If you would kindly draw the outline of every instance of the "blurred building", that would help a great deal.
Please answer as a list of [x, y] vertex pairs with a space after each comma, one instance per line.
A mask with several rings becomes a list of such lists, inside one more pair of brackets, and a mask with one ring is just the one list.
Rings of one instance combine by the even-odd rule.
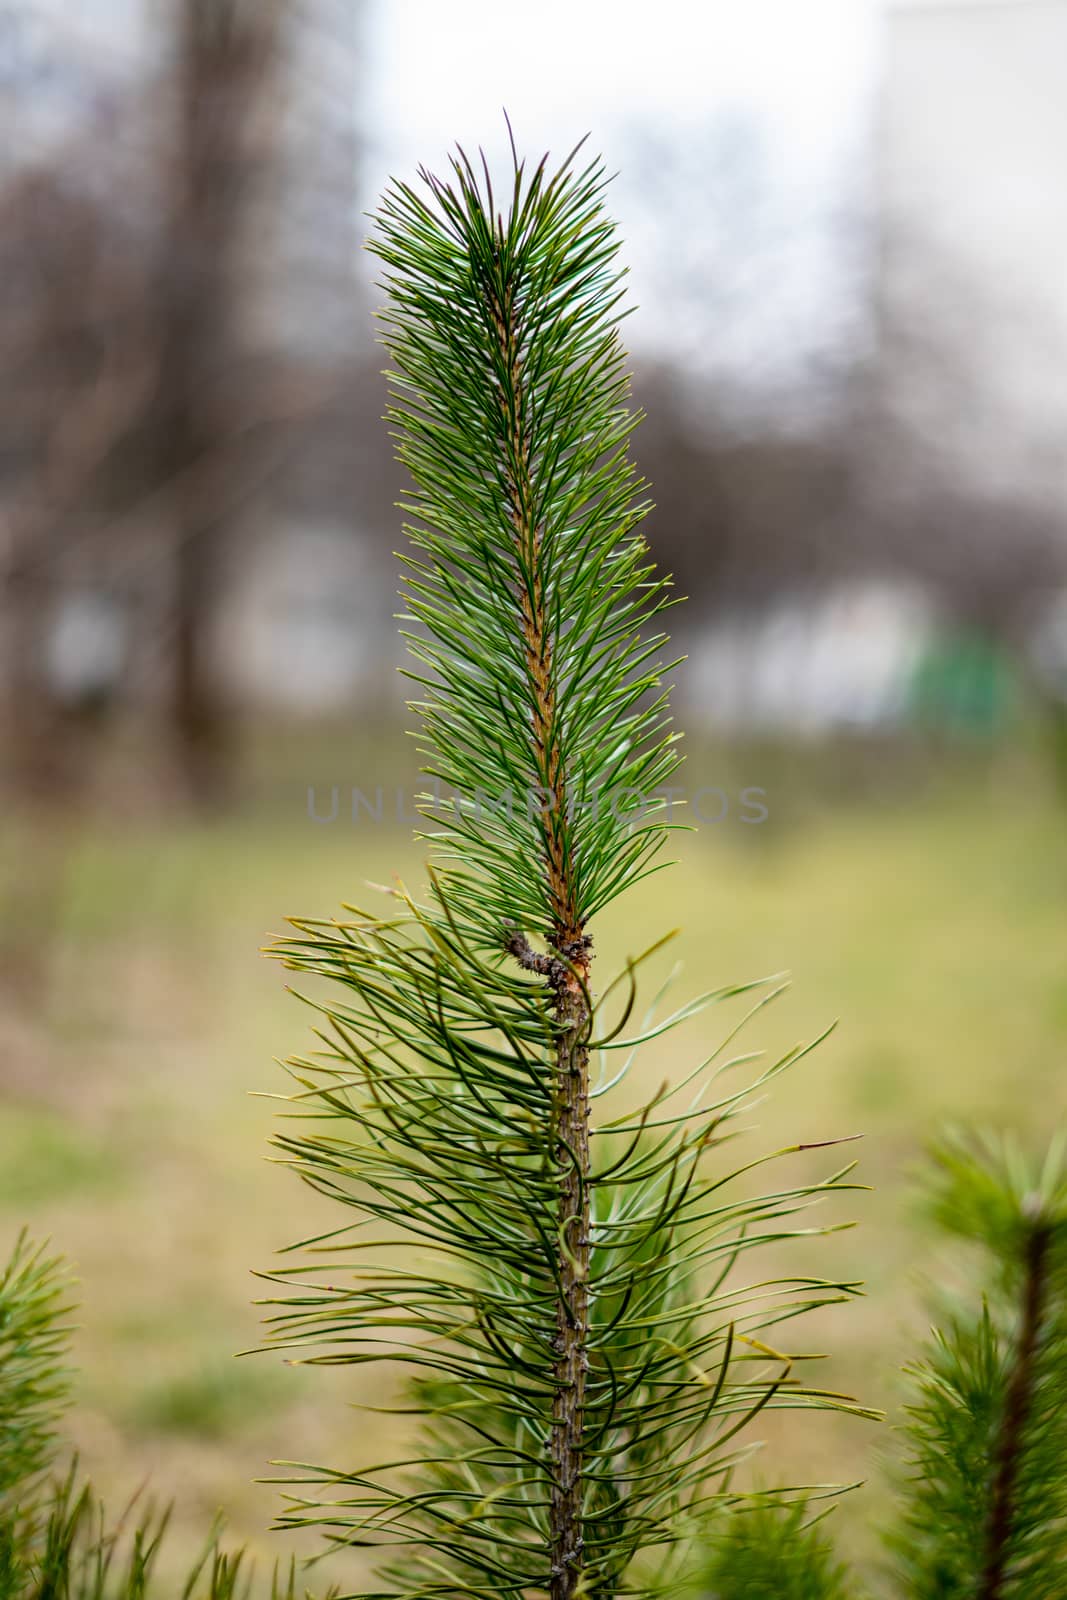
[[915, 710], [915, 687], [922, 662], [936, 640], [938, 623], [928, 596], [914, 585], [874, 579], [833, 584], [815, 594], [794, 592], [752, 612], [739, 611], [711, 623], [692, 652], [688, 689], [695, 710], [716, 727], [738, 733], [773, 733], [787, 730], [800, 737], [817, 737], [832, 731], [857, 732], [899, 727]]
[[1067, 140], [1067, 0], [892, 0], [886, 17], [880, 135], [882, 257], [879, 275], [882, 402], [890, 418], [923, 436], [945, 479], [1034, 510], [1054, 507], [1067, 542], [1067, 276], [1067, 192], [1062, 169]]

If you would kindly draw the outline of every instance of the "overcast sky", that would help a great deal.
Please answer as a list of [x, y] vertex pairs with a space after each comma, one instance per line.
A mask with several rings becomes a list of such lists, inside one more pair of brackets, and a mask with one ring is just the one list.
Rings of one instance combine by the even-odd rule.
[[862, 0], [660, 0], [637, 4], [614, 0], [541, 0], [536, 8], [497, 6], [484, 0], [388, 0], [369, 9], [369, 36], [375, 69], [368, 87], [372, 104], [388, 124], [391, 148], [425, 153], [430, 145], [483, 136], [504, 103], [531, 140], [565, 137], [589, 124], [607, 130], [623, 116], [694, 120], [716, 106], [754, 106], [782, 138], [783, 161], [802, 161], [822, 152], [862, 116], [876, 32], [877, 7]]
[[440, 167], [455, 140], [503, 160], [507, 149], [501, 107], [506, 106], [523, 152], [566, 151], [584, 132], [620, 176], [611, 200], [627, 239], [634, 299], [642, 306], [627, 332], [634, 344], [666, 341], [679, 350], [696, 347], [699, 364], [725, 375], [785, 385], [813, 364], [830, 364], [862, 331], [864, 308], [862, 214], [869, 198], [881, 7], [873, 0], [666, 0], [638, 5], [621, 0], [544, 0], [535, 8], [492, 5], [483, 0], [388, 0], [367, 14], [367, 124], [373, 137], [364, 172], [368, 194], [377, 193], [390, 173], [409, 175], [420, 162]]
[[[328, 16], [343, 45], [360, 39], [360, 67], [346, 83], [355, 54], [331, 47], [329, 28], [307, 61], [308, 82], [329, 76], [334, 97], [351, 96], [352, 111], [367, 136], [361, 183], [369, 207], [391, 174], [411, 176], [420, 162], [440, 169], [455, 141], [505, 160], [504, 106], [523, 153], [564, 152], [584, 133], [619, 176], [610, 200], [625, 235], [633, 301], [641, 307], [627, 329], [631, 343], [665, 345], [718, 375], [764, 389], [791, 385], [814, 367], [831, 366], [864, 334], [864, 214], [870, 198], [882, 2], [876, 0], [540, 0], [536, 7], [470, 0], [304, 0], [303, 16]], [[37, 0], [33, 7], [96, 58], [136, 63], [143, 22], [158, 0]]]

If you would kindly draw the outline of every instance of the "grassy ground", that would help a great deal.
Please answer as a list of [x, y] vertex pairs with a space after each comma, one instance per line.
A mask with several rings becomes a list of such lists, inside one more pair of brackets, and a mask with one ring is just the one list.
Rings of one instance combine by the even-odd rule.
[[[331, 1224], [333, 1211], [264, 1157], [274, 1107], [259, 1094], [285, 1089], [273, 1058], [305, 1044], [307, 1017], [257, 950], [288, 912], [328, 912], [395, 870], [417, 883], [420, 857], [400, 826], [309, 822], [301, 783], [220, 822], [88, 822], [33, 845], [26, 828], [9, 830], [8, 872], [39, 858], [51, 909], [8, 926], [7, 940], [26, 957], [21, 993], [0, 1020], [5, 1111], [0, 1128], [0, 1244], [24, 1221], [72, 1258], [81, 1284], [78, 1403], [69, 1428], [86, 1466], [115, 1506], [146, 1480], [160, 1498], [175, 1498], [178, 1542], [201, 1538], [206, 1519], [222, 1506], [234, 1532], [271, 1558], [283, 1541], [266, 1533], [278, 1491], [254, 1483], [275, 1456], [356, 1464], [374, 1459], [387, 1424], [358, 1415], [350, 1402], [381, 1394], [381, 1378], [286, 1368], [275, 1355], [232, 1358], [258, 1341], [255, 1269], [269, 1268], [276, 1248]], [[1067, 817], [1026, 762], [999, 764], [913, 785], [897, 768], [877, 779], [835, 762], [817, 804], [793, 766], [735, 757], [730, 780], [767, 786], [768, 821], [745, 827], [734, 817], [679, 838], [680, 865], [634, 891], [602, 945], [601, 972], [669, 926], [682, 926], [680, 993], [791, 968], [795, 987], [758, 1020], [752, 1041], [776, 1052], [840, 1019], [841, 1027], [778, 1085], [750, 1139], [752, 1149], [861, 1132], [861, 1176], [875, 1191], [849, 1198], [860, 1227], [806, 1253], [801, 1265], [867, 1280], [868, 1298], [823, 1316], [813, 1336], [831, 1355], [827, 1378], [892, 1411], [895, 1367], [923, 1324], [914, 1282], [932, 1257], [910, 1209], [906, 1176], [928, 1133], [946, 1117], [1010, 1124], [1039, 1139], [1067, 1115]], [[889, 1431], [871, 1424], [775, 1420], [761, 1471], [813, 1481], [871, 1480], [839, 1514], [849, 1545], [864, 1550], [883, 1512], [877, 1458]], [[681, 1071], [717, 1020], [648, 1052], [644, 1083]]]

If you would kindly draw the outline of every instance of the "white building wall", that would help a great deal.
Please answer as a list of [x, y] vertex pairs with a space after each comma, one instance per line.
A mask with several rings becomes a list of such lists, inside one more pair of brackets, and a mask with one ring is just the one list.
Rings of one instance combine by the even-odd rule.
[[1044, 504], [1067, 499], [1067, 0], [897, 0], [887, 12], [881, 135], [882, 238], [881, 317], [885, 356], [885, 401], [892, 415], [921, 430], [943, 453], [944, 469], [982, 487]]

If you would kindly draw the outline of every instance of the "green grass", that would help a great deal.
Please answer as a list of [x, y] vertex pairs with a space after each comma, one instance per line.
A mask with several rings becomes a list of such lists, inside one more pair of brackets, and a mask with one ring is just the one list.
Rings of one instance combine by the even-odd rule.
[[219, 1440], [232, 1433], [248, 1427], [259, 1413], [273, 1404], [277, 1388], [274, 1376], [265, 1366], [254, 1366], [218, 1356], [190, 1369], [183, 1364], [179, 1372], [138, 1392], [130, 1421], [139, 1429]]
[[[223, 1505], [235, 1532], [272, 1559], [280, 1542], [266, 1534], [277, 1492], [256, 1483], [272, 1457], [354, 1462], [379, 1452], [367, 1434], [393, 1425], [352, 1412], [350, 1401], [384, 1401], [380, 1377], [284, 1367], [277, 1355], [229, 1359], [258, 1341], [255, 1270], [269, 1267], [275, 1249], [331, 1223], [332, 1209], [264, 1159], [273, 1106], [250, 1092], [285, 1091], [273, 1059], [305, 1045], [309, 1019], [259, 949], [290, 912], [328, 913], [396, 872], [419, 884], [421, 853], [398, 830], [346, 823], [317, 828], [306, 819], [302, 785], [290, 785], [290, 804], [239, 811], [227, 821], [94, 822], [66, 832], [49, 870], [52, 899], [35, 924], [36, 995], [1, 1017], [6, 1113], [0, 1133], [0, 1242], [7, 1248], [23, 1220], [72, 1258], [80, 1282], [79, 1385], [70, 1429], [86, 1466], [116, 1508], [148, 1477], [156, 1497], [177, 1499], [175, 1548], [202, 1539], [207, 1518]], [[829, 805], [836, 765], [814, 785], [797, 764], [733, 757], [744, 782], [767, 784], [771, 818], [757, 829], [730, 822], [677, 838], [681, 865], [636, 889], [598, 945], [599, 978], [666, 928], [681, 926], [679, 994], [791, 968], [795, 986], [754, 1024], [751, 1042], [778, 1051], [840, 1019], [832, 1038], [784, 1079], [758, 1115], [752, 1149], [861, 1133], [861, 1176], [875, 1191], [851, 1197], [859, 1228], [810, 1249], [810, 1265], [867, 1279], [868, 1299], [822, 1316], [812, 1340], [832, 1353], [826, 1379], [892, 1409], [894, 1370], [923, 1324], [914, 1276], [930, 1259], [908, 1201], [908, 1170], [928, 1134], [946, 1117], [1009, 1123], [1039, 1141], [1067, 1112], [1067, 813], [1027, 762], [985, 763], [930, 782], [872, 768]], [[764, 1429], [771, 1442], [757, 1468], [765, 1481], [789, 1473], [808, 1482], [870, 1480], [837, 1514], [849, 1547], [863, 1551], [878, 1515], [878, 1451], [889, 1430], [827, 1417], [808, 1425], [784, 1414]], [[678, 1073], [701, 1046], [714, 1017], [645, 1056], [645, 1081]], [[320, 761], [321, 782], [354, 781]]]
[[7, 1109], [0, 1127], [0, 1207], [6, 1217], [25, 1213], [59, 1200], [76, 1205], [92, 1205], [120, 1190], [129, 1173], [125, 1150], [112, 1139], [84, 1129], [57, 1109], [16, 1103]]

